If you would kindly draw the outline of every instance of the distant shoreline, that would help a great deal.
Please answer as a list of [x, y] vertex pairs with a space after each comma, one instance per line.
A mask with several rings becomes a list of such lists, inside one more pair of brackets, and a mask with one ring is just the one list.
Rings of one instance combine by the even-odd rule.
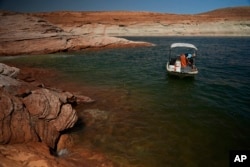
[[192, 15], [185, 15], [169, 14], [146, 12], [132, 12], [116, 11], [112, 12], [108, 11], [102, 12], [61, 12], [27, 13], [0, 11], [0, 56], [5, 56], [29, 54], [45, 54], [61, 52], [80, 51], [80, 50], [127, 47], [148, 46], [153, 46], [154, 44], [141, 41], [131, 41], [120, 37], [170, 37], [174, 36], [179, 37], [250, 37], [250, 7], [238, 7], [230, 8], [220, 9], [204, 13]]

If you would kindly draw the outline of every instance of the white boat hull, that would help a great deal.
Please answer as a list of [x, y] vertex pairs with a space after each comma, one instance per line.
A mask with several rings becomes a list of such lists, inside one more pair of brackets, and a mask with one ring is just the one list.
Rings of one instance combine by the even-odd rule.
[[166, 67], [167, 73], [170, 75], [177, 76], [181, 78], [186, 77], [193, 77], [198, 74], [198, 70], [196, 69], [192, 69], [187, 71], [182, 69], [180, 70], [175, 70], [177, 69], [173, 68], [173, 65], [169, 65], [169, 62], [167, 62]]

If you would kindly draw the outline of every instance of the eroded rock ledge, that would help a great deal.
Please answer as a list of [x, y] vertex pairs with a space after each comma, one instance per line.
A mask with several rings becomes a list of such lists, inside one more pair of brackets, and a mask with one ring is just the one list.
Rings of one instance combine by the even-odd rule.
[[0, 12], [0, 56], [16, 55], [27, 54], [42, 54], [59, 52], [72, 51], [76, 51], [84, 49], [88, 49], [120, 47], [148, 46], [152, 46], [152, 43], [131, 41], [122, 38], [112, 37], [104, 35], [100, 35], [93, 33], [89, 33], [85, 34], [84, 32], [76, 34], [74, 32], [66, 31], [56, 25], [49, 22], [38, 17], [27, 14], [6, 12]]

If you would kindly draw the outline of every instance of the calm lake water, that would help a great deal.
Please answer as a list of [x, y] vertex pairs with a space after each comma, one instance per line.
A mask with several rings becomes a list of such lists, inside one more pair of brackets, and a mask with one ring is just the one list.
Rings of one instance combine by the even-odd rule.
[[[229, 166], [229, 150], [250, 149], [250, 61], [250, 38], [229, 37], [131, 37], [127, 39], [146, 41], [156, 43], [156, 47], [127, 48], [96, 51], [88, 51], [73, 53], [65, 53], [36, 56], [6, 57], [0, 58], [0, 62], [8, 62], [26, 66], [50, 68], [63, 72], [63, 82], [74, 82], [81, 86], [74, 89], [84, 92], [90, 92], [91, 97], [97, 98], [97, 102], [93, 105], [88, 107], [96, 112], [97, 117], [90, 127], [81, 129], [74, 133], [79, 136], [78, 145], [91, 148], [104, 153], [119, 166], [154, 167], [162, 167], [171, 166], [176, 167], [185, 166], [196, 167]], [[182, 79], [170, 78], [166, 73], [165, 65], [168, 59], [167, 55], [169, 45], [174, 42], [189, 42], [197, 46], [199, 50], [196, 63], [200, 73], [193, 79]], [[88, 108], [83, 106], [82, 110]]]

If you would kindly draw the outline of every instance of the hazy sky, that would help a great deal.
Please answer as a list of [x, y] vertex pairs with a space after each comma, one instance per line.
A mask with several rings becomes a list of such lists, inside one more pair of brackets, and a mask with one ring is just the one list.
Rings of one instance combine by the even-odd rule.
[[117, 10], [140, 11], [146, 11], [166, 13], [190, 14], [194, 14], [208, 11], [220, 8], [228, 7], [243, 6], [250, 6], [250, 0], [0, 0], [0, 9], [5, 10], [17, 11], [22, 12], [39, 12], [67, 10], [68, 11], [106, 11]]

